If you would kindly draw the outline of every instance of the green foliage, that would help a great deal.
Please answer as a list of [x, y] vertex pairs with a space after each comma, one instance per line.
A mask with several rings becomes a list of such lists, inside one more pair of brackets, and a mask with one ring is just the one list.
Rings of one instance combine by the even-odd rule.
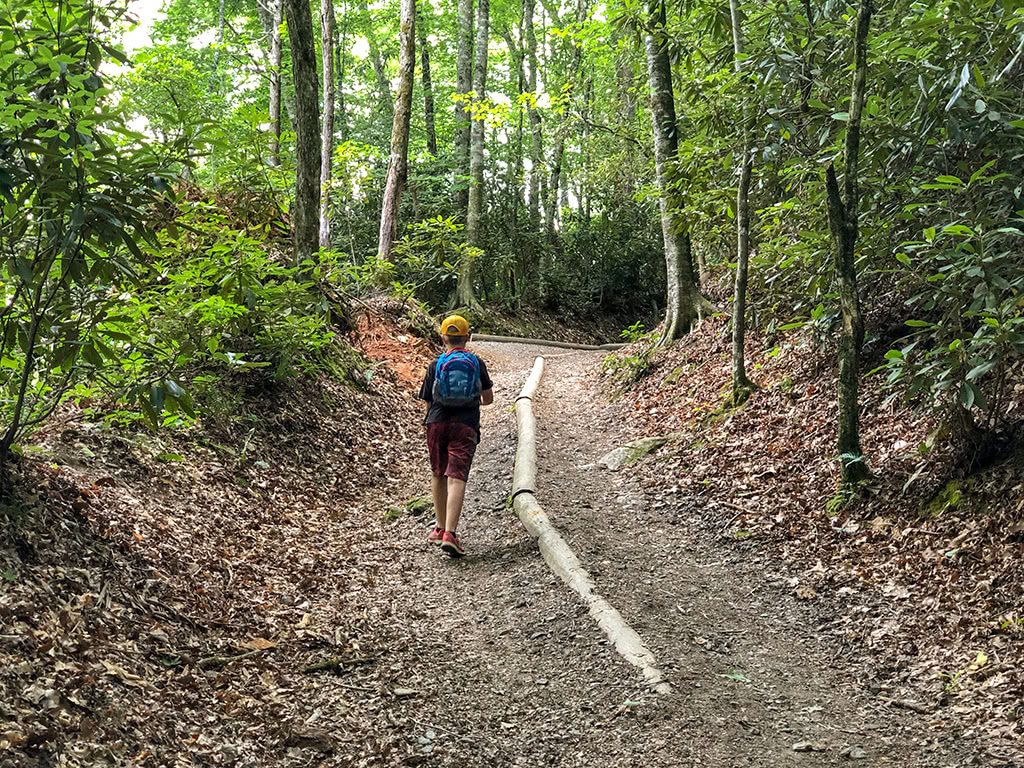
[[620, 352], [614, 352], [606, 356], [602, 362], [602, 371], [620, 386], [626, 386], [644, 377], [649, 372], [657, 347], [652, 341], [638, 351], [627, 354]]
[[927, 204], [927, 214], [935, 224], [924, 229], [920, 240], [906, 242], [896, 254], [897, 269], [909, 295], [907, 302], [915, 317], [906, 321], [910, 334], [904, 345], [885, 353], [890, 382], [902, 384], [907, 395], [920, 398], [944, 414], [951, 425], [961, 424], [963, 415], [980, 412], [979, 422], [991, 429], [1001, 425], [1010, 392], [1009, 378], [1013, 362], [1024, 357], [1024, 235], [1020, 214], [1006, 209], [1005, 182], [1010, 174], [989, 174], [996, 162], [992, 160], [965, 180], [946, 174], [921, 188], [936, 191], [934, 202]]
[[[123, 55], [104, 40], [115, 13], [112, 7], [83, 0], [61, 0], [57, 3], [31, 2], [0, 8], [0, 81], [5, 82], [6, 97], [0, 103], [0, 196], [3, 205], [0, 238], [0, 456], [27, 429], [45, 419], [67, 394], [87, 380], [100, 380], [122, 364], [123, 333], [117, 321], [120, 303], [136, 283], [140, 244], [154, 241], [153, 209], [167, 189], [164, 162], [124, 126], [121, 114], [109, 111], [109, 92], [101, 66], [106, 59], [123, 60]], [[176, 389], [152, 391], [151, 399], [178, 401]]]
[[446, 218], [440, 216], [410, 224], [404, 237], [395, 245], [394, 254], [396, 280], [410, 286], [415, 294], [435, 306], [445, 306], [454, 290], [459, 267], [465, 260], [476, 261], [482, 256], [482, 251], [465, 243], [461, 237], [463, 226], [450, 217]]
[[268, 368], [276, 378], [297, 371], [313, 371], [330, 351], [334, 338], [326, 317], [329, 307], [317, 286], [321, 275], [330, 268], [329, 260], [312, 270], [305, 265], [293, 266], [268, 251], [265, 244], [248, 233], [232, 228], [225, 215], [209, 203], [183, 204], [172, 234], [166, 234], [152, 253], [144, 291], [138, 293], [122, 307], [134, 325], [129, 336], [154, 340], [158, 343], [143, 345], [135, 352], [133, 376], [145, 376], [148, 371], [187, 366], [241, 370], [257, 367]]
[[627, 343], [631, 344], [639, 341], [645, 338], [649, 338], [650, 334], [645, 327], [643, 323], [639, 321], [620, 331], [620, 337]]

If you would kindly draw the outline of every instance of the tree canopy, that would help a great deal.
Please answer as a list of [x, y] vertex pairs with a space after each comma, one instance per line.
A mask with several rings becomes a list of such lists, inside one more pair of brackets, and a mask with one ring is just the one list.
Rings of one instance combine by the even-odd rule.
[[[758, 383], [742, 366], [746, 329], [768, 336], [797, 329], [847, 362], [845, 418], [856, 420], [856, 381], [861, 374], [888, 376], [894, 392], [940, 413], [954, 438], [972, 446], [1014, 421], [1007, 385], [1024, 347], [1021, 153], [1024, 146], [1024, 11], [1014, 3], [905, 0], [884, 4], [815, 1], [507, 0], [336, 2], [329, 9], [309, 0], [166, 0], [145, 45], [126, 54], [120, 39], [136, 21], [121, 0], [9, 0], [0, 7], [0, 170], [2, 283], [0, 393], [4, 452], [65, 399], [105, 395], [136, 404], [150, 421], [190, 418], [192, 381], [210, 366], [300, 367], [329, 354], [351, 298], [389, 286], [436, 309], [529, 306], [570, 317], [598, 313], [661, 326], [662, 343], [681, 337], [707, 313], [733, 311], [734, 399], [739, 403]], [[846, 469], [865, 462], [855, 439], [839, 446]]]

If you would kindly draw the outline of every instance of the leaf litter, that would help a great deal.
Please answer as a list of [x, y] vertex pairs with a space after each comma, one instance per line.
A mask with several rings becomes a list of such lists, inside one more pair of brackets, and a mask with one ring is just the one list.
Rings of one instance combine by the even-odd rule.
[[[798, 333], [778, 335], [770, 342], [750, 332], [747, 342], [748, 368], [759, 388], [742, 408], [730, 409], [725, 403], [731, 376], [727, 323], [713, 318], [684, 340], [654, 356], [647, 376], [624, 388], [610, 380], [605, 386], [629, 413], [629, 437], [672, 435], [669, 444], [637, 469], [650, 492], [663, 499], [663, 518], [722, 542], [775, 571], [785, 571], [792, 593], [823, 615], [821, 630], [867, 670], [860, 684], [884, 701], [922, 714], [933, 732], [953, 733], [975, 744], [980, 758], [994, 765], [1024, 765], [1024, 453], [1020, 452], [970, 477], [962, 477], [950, 452], [933, 445], [934, 421], [889, 397], [878, 378], [866, 378], [862, 390], [862, 443], [874, 477], [863, 500], [847, 504], [836, 498], [837, 464], [833, 460], [836, 411], [834, 363]], [[1018, 378], [1012, 397], [1024, 403], [1024, 378]]]

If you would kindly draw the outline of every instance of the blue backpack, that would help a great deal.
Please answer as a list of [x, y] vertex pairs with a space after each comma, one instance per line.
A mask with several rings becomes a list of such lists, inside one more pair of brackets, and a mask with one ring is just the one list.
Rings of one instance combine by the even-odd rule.
[[466, 407], [478, 404], [481, 393], [481, 373], [479, 359], [473, 354], [463, 349], [455, 349], [441, 355], [436, 362], [432, 397], [433, 401], [445, 407]]

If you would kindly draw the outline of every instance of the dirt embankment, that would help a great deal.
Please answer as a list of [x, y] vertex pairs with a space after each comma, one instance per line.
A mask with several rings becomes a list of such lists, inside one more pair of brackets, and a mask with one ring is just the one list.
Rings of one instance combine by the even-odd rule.
[[[242, 394], [226, 427], [208, 423], [192, 431], [159, 433], [90, 423], [70, 409], [41, 432], [3, 494], [0, 518], [0, 766], [162, 766], [175, 764], [266, 765], [302, 764], [343, 737], [362, 738], [366, 724], [346, 721], [346, 712], [330, 713], [339, 724], [329, 739], [316, 727], [304, 705], [320, 682], [306, 667], [327, 661], [327, 673], [370, 662], [391, 622], [387, 606], [376, 604], [375, 584], [388, 558], [386, 551], [364, 551], [364, 526], [376, 524], [388, 503], [400, 503], [422, 484], [426, 460], [419, 433], [420, 411], [407, 380], [426, 359], [421, 342], [391, 314], [375, 314], [365, 353], [378, 362], [364, 391], [326, 378], [275, 385], [263, 381]], [[377, 337], [399, 347], [382, 349]], [[394, 355], [398, 375], [385, 363]]]
[[[862, 443], [874, 476], [864, 500], [849, 505], [834, 496], [837, 482], [834, 442], [836, 407], [832, 363], [795, 336], [769, 344], [750, 333], [747, 368], [760, 388], [743, 408], [731, 409], [724, 404], [731, 380], [726, 327], [710, 320], [695, 334], [653, 358], [643, 379], [624, 385], [610, 383], [646, 435], [672, 435], [671, 441], [643, 466], [650, 485], [662, 493], [669, 517], [680, 505], [702, 509], [697, 526], [742, 552], [784, 564], [793, 594], [831, 617], [823, 628], [853, 654], [865, 654], [872, 673], [862, 684], [889, 697], [911, 697], [934, 719], [960, 726], [992, 747], [993, 754], [1018, 754], [1024, 735], [1024, 457], [1020, 452], [974, 475], [964, 477], [949, 455], [933, 445], [934, 423], [890, 397], [877, 378], [866, 378], [863, 393]], [[619, 358], [641, 366], [642, 348], [624, 349]], [[1018, 384], [1016, 396], [1024, 401], [1024, 386]]]

